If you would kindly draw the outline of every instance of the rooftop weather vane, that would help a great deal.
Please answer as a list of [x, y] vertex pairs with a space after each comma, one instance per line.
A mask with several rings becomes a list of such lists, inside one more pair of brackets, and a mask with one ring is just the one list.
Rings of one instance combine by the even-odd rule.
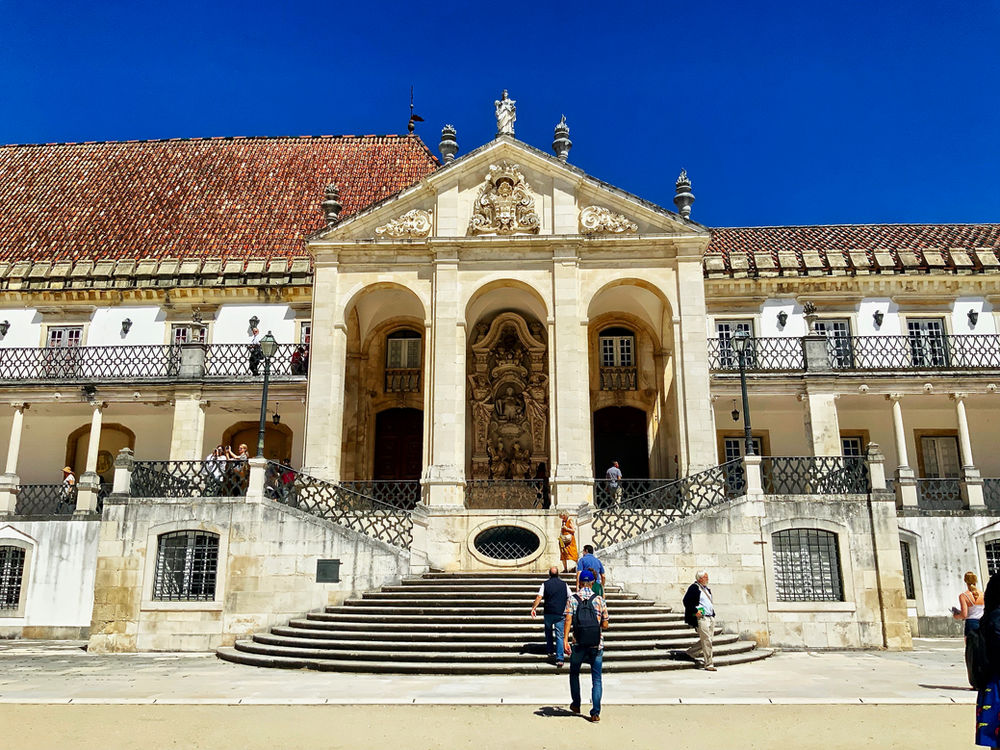
[[412, 134], [415, 129], [414, 122], [422, 122], [425, 120], [418, 115], [414, 114], [413, 95], [413, 88], [411, 85], [410, 98], [410, 117], [408, 123], [408, 133]]

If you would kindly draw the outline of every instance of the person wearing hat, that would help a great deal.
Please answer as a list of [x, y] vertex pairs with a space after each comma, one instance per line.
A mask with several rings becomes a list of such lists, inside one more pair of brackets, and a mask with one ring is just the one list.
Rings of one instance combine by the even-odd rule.
[[62, 502], [73, 502], [72, 494], [76, 483], [76, 479], [72, 469], [68, 466], [65, 466], [62, 471], [63, 475], [63, 478], [61, 490]]
[[[591, 570], [583, 570], [579, 576], [579, 592], [569, 598], [566, 607], [564, 625], [564, 651], [570, 654], [570, 669], [569, 674], [571, 698], [570, 710], [574, 713], [580, 713], [581, 705], [580, 682], [580, 670], [584, 660], [591, 666], [592, 687], [590, 721], [595, 723], [600, 721], [601, 702], [603, 690], [602, 683], [602, 673], [604, 642], [604, 631], [609, 623], [607, 607], [602, 597], [594, 593], [592, 588], [596, 578]], [[593, 645], [581, 643], [582, 639], [593, 641]], [[575, 640], [571, 648], [570, 639], [571, 634]]]

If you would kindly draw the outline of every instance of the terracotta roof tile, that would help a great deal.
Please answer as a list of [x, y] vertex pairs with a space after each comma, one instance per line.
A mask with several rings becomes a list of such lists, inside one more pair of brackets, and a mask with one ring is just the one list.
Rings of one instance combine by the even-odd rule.
[[320, 136], [310, 137], [174, 139], [155, 141], [0, 146], [0, 261], [212, 257], [221, 259], [304, 255], [304, 238], [324, 225], [320, 204], [326, 184], [338, 183], [344, 218], [409, 186], [437, 168], [437, 162], [419, 138], [410, 136]]

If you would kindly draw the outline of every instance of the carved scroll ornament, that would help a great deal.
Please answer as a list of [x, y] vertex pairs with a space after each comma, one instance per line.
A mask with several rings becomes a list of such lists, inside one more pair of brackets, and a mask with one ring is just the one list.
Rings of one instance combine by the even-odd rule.
[[375, 229], [376, 236], [380, 238], [420, 238], [427, 237], [431, 230], [431, 211], [416, 209], [407, 212], [401, 216]]
[[581, 233], [586, 234], [611, 233], [611, 234], [632, 233], [637, 232], [638, 228], [637, 224], [629, 220], [626, 216], [612, 212], [608, 209], [597, 206], [587, 206], [580, 212], [580, 219]]
[[529, 187], [520, 171], [518, 165], [491, 165], [479, 195], [475, 202], [470, 223], [470, 233], [474, 235], [487, 234], [505, 235], [519, 233], [539, 233], [540, 221], [534, 209], [534, 199]]

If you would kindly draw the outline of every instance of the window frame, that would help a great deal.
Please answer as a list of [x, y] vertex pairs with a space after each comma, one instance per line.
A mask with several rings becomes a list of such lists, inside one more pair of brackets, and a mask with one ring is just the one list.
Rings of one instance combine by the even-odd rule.
[[[849, 369], [853, 367], [853, 325], [850, 317], [831, 317], [818, 318], [815, 323], [817, 333], [826, 337], [829, 356], [833, 365], [839, 369]], [[825, 325], [845, 324], [846, 332], [829, 331], [821, 330]]]
[[841, 582], [843, 597], [843, 601], [788, 601], [778, 600], [777, 595], [773, 548], [767, 550], [763, 555], [767, 595], [767, 608], [769, 612], [814, 612], [853, 613], [857, 611], [855, 587], [855, 577], [851, 547], [851, 532], [845, 525], [824, 519], [804, 518], [791, 518], [783, 520], [763, 523], [761, 528], [768, 548], [772, 547], [772, 537], [774, 533], [794, 529], [812, 529], [830, 532], [836, 535], [837, 547], [840, 559]]
[[[600, 368], [637, 368], [637, 358], [636, 345], [637, 337], [634, 330], [626, 326], [616, 326], [607, 326], [598, 333], [598, 355]], [[607, 362], [605, 356], [605, 342], [610, 344], [609, 352], [611, 356], [611, 363]], [[624, 361], [627, 356], [628, 362]]]
[[180, 321], [168, 323], [168, 328], [167, 332], [168, 340], [168, 344], [172, 346], [180, 346], [187, 343], [198, 343], [207, 344], [209, 340], [209, 332], [208, 325], [204, 322], [200, 324], [202, 333], [202, 341], [196, 341], [191, 340], [180, 342], [176, 341], [176, 332], [180, 330], [187, 330], [189, 335], [196, 324], [192, 321], [188, 322]]
[[[401, 328], [388, 333], [385, 338], [385, 352], [384, 369], [388, 371], [393, 370], [422, 370], [423, 364], [423, 335], [410, 328]], [[393, 345], [395, 342], [400, 342], [400, 364], [396, 366], [391, 365]], [[417, 344], [415, 351], [417, 360], [415, 364], [409, 363], [411, 346], [402, 346], [402, 342], [411, 342], [416, 340]]]
[[[948, 315], [909, 314], [903, 316], [901, 334], [906, 337], [910, 361], [914, 368], [949, 368], [951, 360], [948, 342], [950, 333], [948, 325]], [[940, 331], [930, 335], [915, 335], [910, 326], [914, 323], [918, 324], [932, 322], [940, 325]], [[919, 352], [919, 346], [915, 346], [915, 342], [935, 340], [939, 339], [939, 350], [935, 351], [932, 349], [929, 356]]]
[[932, 478], [927, 476], [923, 442], [923, 438], [954, 438], [958, 460], [958, 473], [956, 477], [938, 477], [936, 478], [960, 479], [962, 475], [962, 469], [966, 462], [961, 451], [961, 443], [957, 429], [915, 429], [913, 433], [917, 457], [918, 478]]
[[[809, 527], [795, 527], [773, 532], [770, 536], [775, 575], [776, 599], [781, 602], [844, 602], [843, 576], [837, 533], [826, 530]], [[804, 549], [817, 552], [817, 560], [823, 563], [820, 570], [795, 561], [786, 563], [784, 571], [777, 558], [779, 553], [778, 540], [783, 537], [790, 539], [789, 550], [794, 553], [793, 544], [797, 544], [799, 552]], [[811, 598], [788, 598], [791, 592], [784, 592], [778, 588], [778, 579], [782, 574], [791, 579], [813, 585], [815, 595]], [[830, 551], [833, 559], [824, 561], [822, 555], [826, 551]], [[829, 568], [828, 575], [822, 568]]]
[[[194, 522], [188, 520], [160, 524], [149, 529], [147, 533], [143, 570], [142, 600], [140, 604], [140, 611], [222, 611], [224, 607], [228, 569], [228, 529], [214, 524]], [[158, 538], [164, 534], [177, 531], [193, 531], [213, 533], [218, 536], [218, 555], [216, 569], [215, 600], [161, 600], [153, 599], [153, 590], [155, 578]]]
[[[217, 597], [218, 577], [219, 534], [199, 529], [184, 529], [164, 533], [158, 536], [155, 554], [153, 588], [150, 596], [154, 601], [165, 602], [202, 602], [215, 601]], [[168, 571], [161, 576], [161, 572], [165, 570], [164, 555], [168, 551], [165, 543], [172, 538], [180, 538], [186, 535], [187, 541], [183, 548], [179, 545], [169, 550], [173, 552], [183, 549], [180, 592], [177, 596], [161, 589], [161, 582], [164, 586], [177, 571]], [[199, 574], [206, 578], [211, 577], [211, 596], [207, 596], [207, 591], [192, 592]], [[200, 549], [207, 549], [210, 555], [214, 552], [214, 559], [204, 560], [200, 565], [197, 554]], [[206, 548], [199, 537], [211, 542]], [[207, 583], [202, 584], [207, 590]]]
[[23, 551], [17, 605], [11, 609], [0, 609], [0, 623], [11, 620], [22, 620], [26, 615], [26, 611], [31, 578], [32, 559], [35, 545], [20, 539], [5, 537], [0, 537], [0, 548], [8, 548], [19, 549]]

